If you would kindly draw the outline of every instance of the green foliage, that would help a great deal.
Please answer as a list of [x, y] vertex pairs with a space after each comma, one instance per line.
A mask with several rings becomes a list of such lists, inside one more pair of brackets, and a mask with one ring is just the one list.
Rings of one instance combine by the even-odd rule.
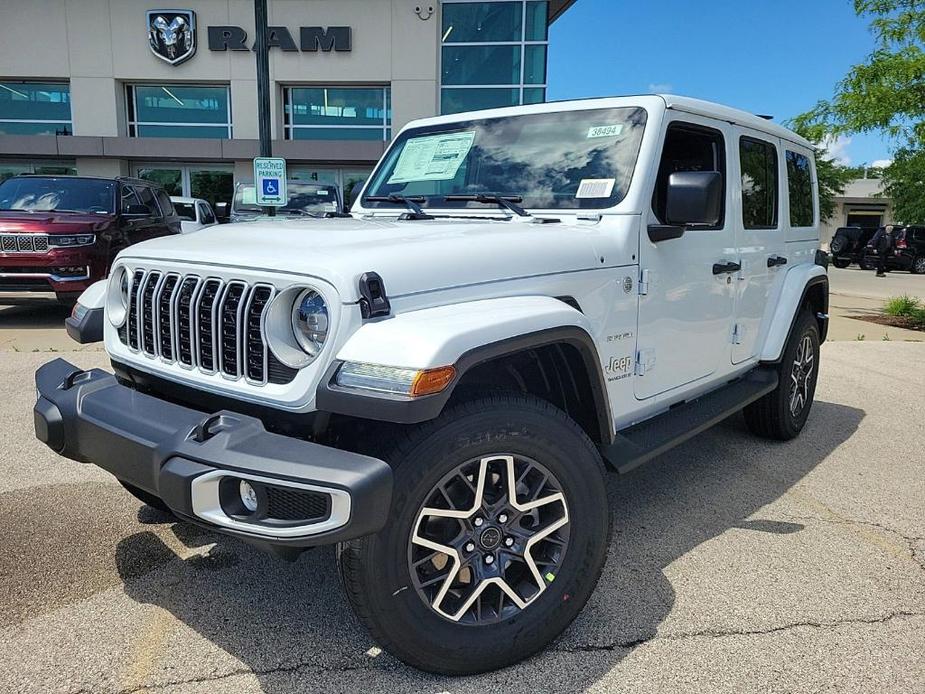
[[919, 299], [905, 295], [897, 297], [891, 297], [884, 306], [883, 310], [887, 315], [894, 316], [911, 316], [914, 311], [919, 308]]
[[894, 142], [894, 164], [882, 171], [886, 193], [894, 200], [894, 217], [905, 223], [925, 222], [925, 0], [854, 0], [855, 10], [860, 17], [868, 18], [877, 43], [875, 50], [861, 63], [852, 67], [844, 78], [836, 85], [833, 98], [819, 102], [813, 109], [792, 119], [797, 132], [810, 133], [809, 139], [819, 143], [827, 136], [860, 132], [881, 132]]

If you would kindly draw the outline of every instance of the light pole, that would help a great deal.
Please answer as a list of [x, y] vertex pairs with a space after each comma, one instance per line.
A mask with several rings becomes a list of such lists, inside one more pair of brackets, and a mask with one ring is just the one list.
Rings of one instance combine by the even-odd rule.
[[[268, 25], [267, 0], [255, 0], [255, 17], [256, 39], [255, 45], [257, 82], [259, 147], [259, 157], [272, 157], [272, 149], [270, 111], [270, 91], [268, 53]], [[275, 207], [268, 206], [263, 209], [267, 215], [274, 216], [276, 211]]]

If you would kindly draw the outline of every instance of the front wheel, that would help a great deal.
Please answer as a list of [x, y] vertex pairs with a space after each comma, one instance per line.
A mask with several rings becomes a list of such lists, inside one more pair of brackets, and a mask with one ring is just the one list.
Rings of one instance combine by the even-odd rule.
[[798, 318], [778, 368], [779, 382], [775, 390], [744, 409], [745, 421], [752, 432], [765, 438], [788, 440], [796, 437], [804, 427], [812, 405], [817, 381], [820, 346], [820, 336], [818, 324], [811, 311], [804, 309]]
[[395, 483], [390, 521], [379, 534], [342, 544], [338, 553], [340, 571], [350, 603], [376, 640], [396, 657], [420, 669], [443, 674], [471, 674], [507, 666], [540, 650], [564, 630], [584, 606], [600, 576], [609, 543], [610, 517], [600, 455], [583, 431], [559, 409], [529, 396], [503, 394], [462, 404], [415, 430], [386, 458], [394, 467]]

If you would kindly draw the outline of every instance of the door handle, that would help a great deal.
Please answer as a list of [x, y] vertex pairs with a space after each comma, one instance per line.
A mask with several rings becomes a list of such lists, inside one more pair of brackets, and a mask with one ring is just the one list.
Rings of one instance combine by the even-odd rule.
[[787, 258], [781, 256], [773, 255], [768, 258], [767, 263], [768, 268], [785, 265], [788, 263]]
[[737, 272], [741, 269], [741, 264], [734, 262], [725, 262], [723, 263], [714, 263], [712, 267], [712, 271], [714, 275]]

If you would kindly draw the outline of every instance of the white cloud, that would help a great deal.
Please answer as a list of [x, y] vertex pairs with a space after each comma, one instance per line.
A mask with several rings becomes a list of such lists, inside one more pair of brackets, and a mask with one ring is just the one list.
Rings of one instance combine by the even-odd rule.
[[886, 168], [890, 166], [893, 162], [889, 159], [879, 159], [872, 162], [867, 166], [874, 168]]
[[827, 152], [826, 157], [834, 160], [838, 163], [846, 166], [851, 164], [851, 159], [848, 153], [848, 149], [852, 141], [851, 137], [839, 135], [833, 138], [829, 136], [823, 139], [821, 145]]
[[672, 93], [674, 89], [672, 83], [650, 83], [648, 86], [648, 91], [651, 93]]

